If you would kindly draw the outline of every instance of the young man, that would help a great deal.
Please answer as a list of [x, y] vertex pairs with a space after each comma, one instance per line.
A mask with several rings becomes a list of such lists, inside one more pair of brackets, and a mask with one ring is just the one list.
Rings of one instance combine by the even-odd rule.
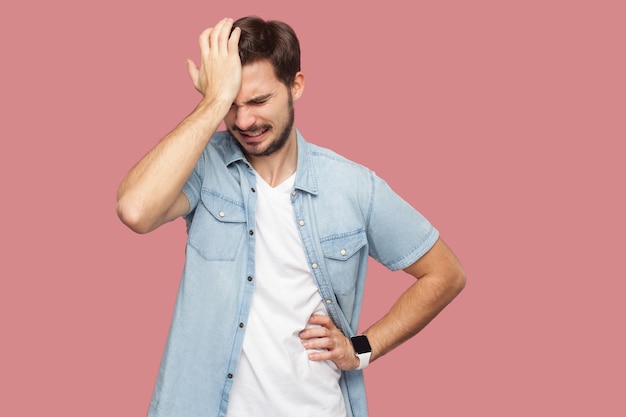
[[[305, 80], [300, 68], [300, 48], [295, 34], [287, 24], [248, 17], [235, 21], [224, 19], [200, 35], [200, 67], [188, 60], [188, 70], [195, 87], [204, 96], [194, 111], [132, 168], [118, 190], [117, 212], [122, 221], [137, 233], [145, 233], [183, 215], [188, 229], [186, 260], [172, 323], [149, 413], [152, 417], [265, 416], [367, 416], [362, 368], [419, 332], [461, 291], [466, 280], [461, 266], [432, 225], [369, 170], [330, 151], [306, 142], [294, 125], [294, 103], [303, 93]], [[402, 269], [417, 279], [384, 316], [360, 336], [356, 334], [369, 255], [392, 270]], [[228, 130], [216, 132], [223, 120]]]

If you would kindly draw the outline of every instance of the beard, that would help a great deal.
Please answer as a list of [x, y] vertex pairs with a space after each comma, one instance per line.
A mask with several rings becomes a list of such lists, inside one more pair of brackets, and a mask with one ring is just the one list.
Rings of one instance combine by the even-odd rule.
[[[286, 123], [275, 140], [270, 142], [265, 149], [255, 150], [256, 149], [247, 150], [237, 141], [236, 141], [243, 153], [247, 156], [259, 157], [262, 156], [268, 156], [282, 149], [287, 142], [294, 126], [295, 114], [293, 103], [293, 98], [291, 94], [289, 94], [288, 105], [288, 118]], [[271, 127], [267, 125], [259, 126], [255, 125], [247, 129], [252, 131], [259, 130], [265, 130]], [[237, 131], [239, 130], [237, 126], [232, 126], [231, 131]]]

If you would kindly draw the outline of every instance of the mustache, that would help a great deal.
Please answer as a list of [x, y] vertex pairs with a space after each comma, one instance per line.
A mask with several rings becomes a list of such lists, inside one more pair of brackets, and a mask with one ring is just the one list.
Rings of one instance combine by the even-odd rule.
[[265, 124], [263, 125], [253, 125], [245, 129], [243, 129], [235, 125], [232, 126], [232, 130], [240, 133], [251, 132], [255, 132], [262, 131], [270, 129], [271, 126]]

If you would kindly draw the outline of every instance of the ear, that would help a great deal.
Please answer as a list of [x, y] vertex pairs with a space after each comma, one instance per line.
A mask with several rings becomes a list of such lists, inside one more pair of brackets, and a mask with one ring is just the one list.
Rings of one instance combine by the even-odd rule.
[[294, 101], [300, 98], [303, 93], [305, 82], [304, 74], [302, 72], [298, 72], [295, 77], [294, 81], [291, 87], [291, 91], [292, 95]]

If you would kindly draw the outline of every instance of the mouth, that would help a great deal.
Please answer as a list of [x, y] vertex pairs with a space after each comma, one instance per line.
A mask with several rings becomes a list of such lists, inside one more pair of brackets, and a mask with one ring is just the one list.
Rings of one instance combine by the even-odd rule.
[[237, 129], [237, 132], [241, 135], [244, 140], [253, 142], [258, 140], [261, 137], [268, 131], [270, 130], [270, 127], [266, 126], [260, 128], [248, 130], [243, 130]]

